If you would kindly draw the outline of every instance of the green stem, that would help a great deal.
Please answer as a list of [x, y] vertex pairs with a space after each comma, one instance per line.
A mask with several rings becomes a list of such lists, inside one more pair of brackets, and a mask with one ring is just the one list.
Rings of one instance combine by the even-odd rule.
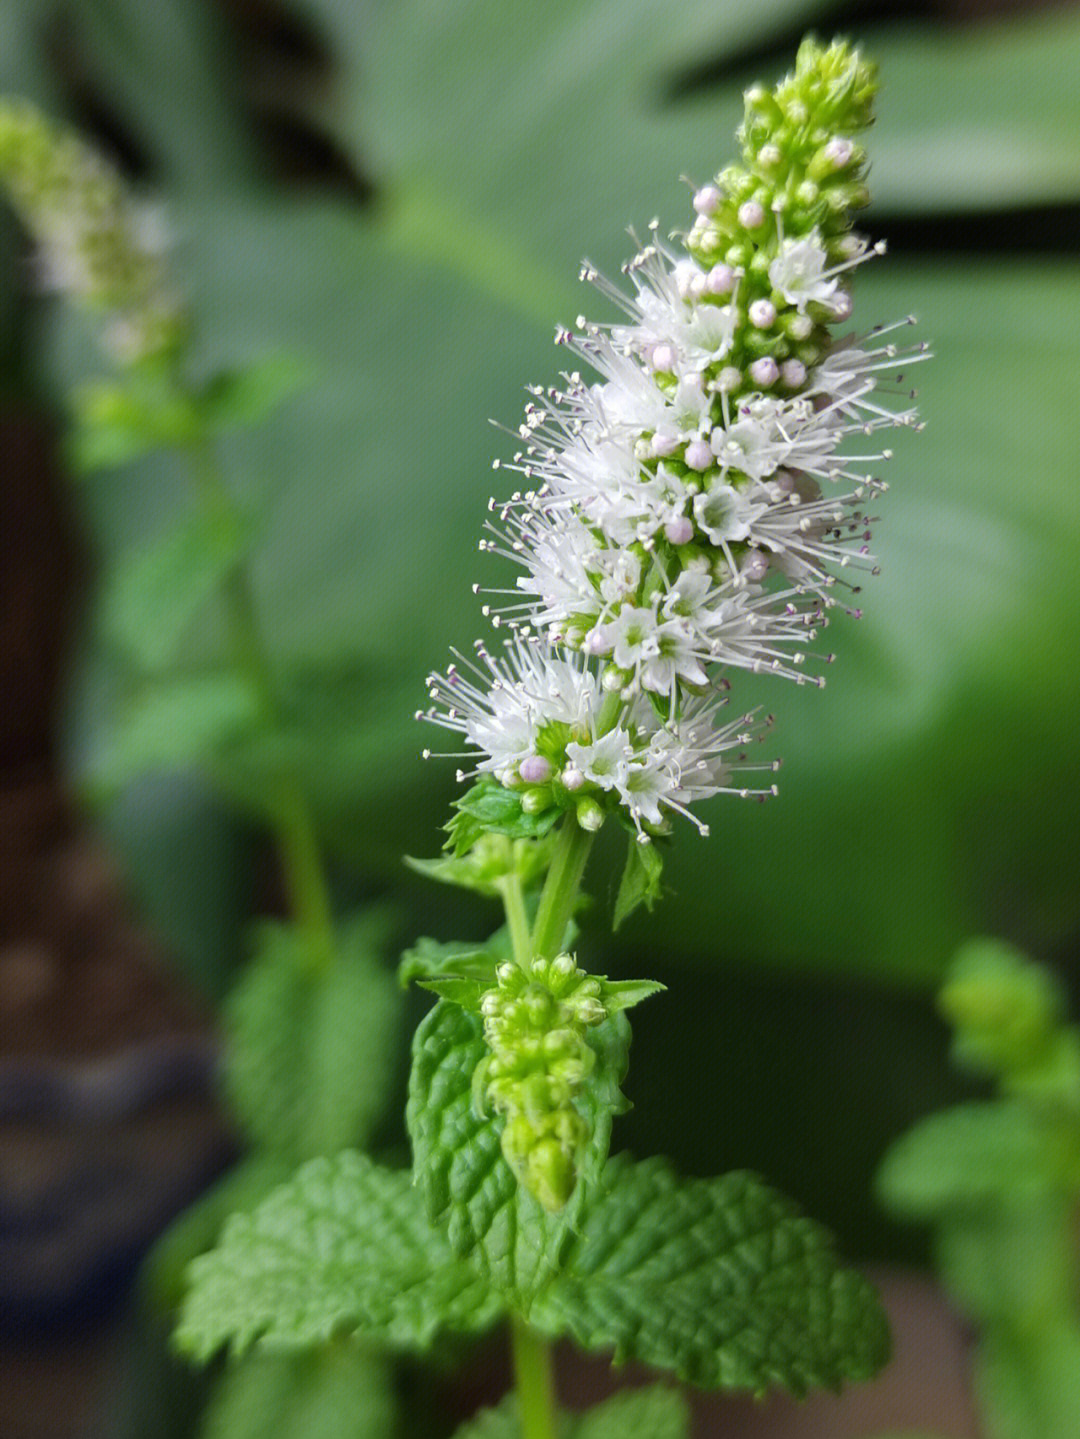
[[500, 885], [515, 962], [523, 969], [529, 964], [533, 956], [530, 929], [520, 876], [515, 872], [505, 876]]
[[[278, 790], [270, 799], [271, 821], [280, 855], [292, 913], [309, 940], [312, 962], [319, 967], [332, 964], [335, 950], [332, 906], [312, 810], [299, 781], [291, 769], [280, 776]], [[271, 669], [259, 629], [254, 598], [246, 570], [238, 565], [227, 578], [223, 592], [227, 607], [235, 658], [257, 693], [265, 722], [273, 726], [280, 720], [280, 709]], [[208, 444], [200, 443], [189, 450], [194, 477], [208, 515], [222, 524], [236, 525], [240, 519]]]
[[562, 822], [549, 870], [541, 896], [532, 937], [532, 951], [534, 956], [551, 959], [558, 953], [576, 902], [578, 891], [594, 837], [592, 833], [583, 829], [572, 815], [567, 815]]
[[519, 1411], [521, 1439], [558, 1439], [558, 1416], [550, 1345], [538, 1336], [521, 1318], [514, 1316], [511, 1321], [512, 1352]]

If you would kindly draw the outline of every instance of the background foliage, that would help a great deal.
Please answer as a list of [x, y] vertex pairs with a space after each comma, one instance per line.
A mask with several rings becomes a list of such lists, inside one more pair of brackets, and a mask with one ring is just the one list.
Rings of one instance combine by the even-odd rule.
[[[289, 0], [261, 3], [16, 0], [0, 10], [0, 81], [104, 136], [147, 190], [168, 200], [207, 372], [266, 353], [293, 356], [312, 378], [262, 427], [228, 439], [223, 454], [240, 493], [269, 497], [270, 521], [255, 537], [259, 615], [293, 699], [289, 742], [317, 800], [343, 895], [384, 895], [410, 915], [408, 932], [484, 932], [485, 917], [403, 869], [401, 853], [434, 854], [453, 788], [452, 769], [421, 766], [413, 714], [426, 671], [479, 630], [471, 580], [500, 581], [475, 548], [495, 456], [513, 448], [485, 422], [517, 423], [524, 383], [554, 378], [553, 325], [597, 304], [574, 280], [583, 254], [612, 274], [631, 247], [625, 225], [686, 220], [685, 174], [700, 182], [728, 156], [744, 84], [782, 72], [806, 26], [857, 32], [884, 72], [867, 228], [892, 240], [893, 256], [859, 273], [856, 318], [861, 327], [912, 310], [938, 357], [918, 375], [926, 434], [900, 437], [866, 617], [829, 631], [839, 657], [823, 695], [771, 686], [783, 798], [765, 809], [717, 801], [710, 843], [682, 833], [665, 875], [677, 894], [652, 921], [635, 915], [606, 959], [601, 924], [587, 937], [600, 971], [660, 974], [672, 990], [640, 1026], [631, 1093], [651, 1097], [618, 1133], [639, 1152], [668, 1151], [691, 1173], [751, 1164], [867, 1250], [886, 1246], [865, 1182], [887, 1140], [946, 1091], [940, 1031], [922, 1000], [960, 939], [978, 931], [1002, 933], [1044, 958], [1064, 958], [1076, 933], [1080, 594], [1074, 580], [1080, 525], [1073, 391], [1080, 364], [1080, 278], [1066, 253], [1080, 202], [1080, 16], [1069, 8], [975, 24], [774, 0], [747, 7], [732, 0], [556, 0], [540, 9], [522, 4]], [[198, 692], [218, 653], [221, 625], [210, 601], [187, 630], [188, 708], [151, 731], [184, 737], [183, 748], [150, 747], [145, 780], [119, 794], [109, 787], [119, 742], [131, 745], [129, 676], [104, 592], [75, 650], [67, 738], [75, 774], [100, 797], [148, 907], [178, 956], [211, 992], [223, 990], [247, 904], [235, 857], [248, 835], [198, 784]], [[77, 503], [101, 565], [129, 562], [187, 508], [187, 484], [170, 458], [145, 457], [78, 491]], [[91, 362], [83, 328], [55, 307], [4, 291], [6, 382], [54, 407]], [[236, 795], [258, 793], [269, 757], [237, 743], [226, 767]], [[723, 1130], [698, 1116], [723, 1108]], [[691, 1054], [693, 1090], [678, 1082]]]

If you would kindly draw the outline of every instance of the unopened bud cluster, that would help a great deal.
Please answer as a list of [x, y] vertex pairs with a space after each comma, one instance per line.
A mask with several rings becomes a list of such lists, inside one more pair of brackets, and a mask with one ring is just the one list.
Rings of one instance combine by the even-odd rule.
[[874, 572], [867, 503], [886, 488], [871, 470], [891, 455], [865, 439], [890, 426], [916, 424], [915, 411], [883, 400], [880, 381], [924, 350], [900, 352], [880, 326], [872, 343], [832, 333], [852, 312], [849, 282], [855, 268], [880, 250], [851, 232], [852, 213], [866, 203], [864, 150], [853, 137], [870, 122], [874, 71], [848, 44], [803, 44], [794, 73], [771, 92], [758, 87], [747, 92], [742, 159], [695, 192], [693, 227], [672, 246], [660, 239], [657, 223], [625, 271], [634, 292], [612, 285], [587, 265], [583, 272], [623, 313], [625, 322], [598, 324], [581, 317], [556, 340], [598, 374], [592, 381], [572, 369], [551, 389], [533, 388], [511, 465], [525, 483], [495, 510], [481, 549], [503, 555], [520, 568], [513, 596], [484, 606], [493, 623], [516, 632], [500, 655], [484, 646], [428, 681], [432, 704], [421, 716], [464, 736], [476, 768], [460, 773], [518, 791], [526, 814], [562, 809], [589, 830], [620, 809], [645, 842], [677, 814], [695, 821], [691, 806], [715, 793], [768, 794], [741, 781], [752, 717], [722, 717], [730, 669], [766, 672], [804, 683], [813, 643], [842, 592], [855, 597], [852, 571]]
[[1066, 998], [1053, 973], [1001, 942], [976, 939], [962, 949], [938, 998], [939, 1009], [955, 1028], [954, 1059], [964, 1067], [999, 1080], [1006, 1090], [1032, 1092], [1064, 1099], [1074, 1108], [1080, 1108], [1080, 1033], [1066, 1022]]
[[40, 269], [45, 286], [62, 291], [74, 301], [107, 315], [106, 345], [121, 363], [133, 363], [169, 352], [185, 333], [183, 315], [170, 290], [162, 255], [164, 244], [160, 221], [152, 211], [136, 206], [114, 168], [76, 135], [57, 126], [28, 103], [0, 102], [0, 183], [40, 250]]
[[501, 1140], [503, 1154], [519, 1181], [549, 1212], [563, 1208], [574, 1189], [578, 1156], [591, 1136], [590, 1124], [575, 1103], [595, 1065], [595, 1055], [586, 1038], [586, 1031], [607, 1018], [599, 981], [580, 971], [572, 955], [562, 954], [551, 960], [535, 959], [525, 969], [507, 962], [497, 969], [497, 985], [486, 993], [481, 1003], [485, 1037], [491, 1053], [479, 1065], [474, 1083], [478, 1100], [506, 1117]]

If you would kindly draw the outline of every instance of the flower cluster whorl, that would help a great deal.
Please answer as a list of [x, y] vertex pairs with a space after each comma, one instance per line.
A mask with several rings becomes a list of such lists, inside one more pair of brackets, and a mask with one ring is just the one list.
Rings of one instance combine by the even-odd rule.
[[871, 470], [891, 454], [864, 441], [886, 427], [916, 424], [916, 411], [881, 402], [879, 378], [925, 351], [900, 352], [880, 327], [871, 343], [832, 337], [831, 328], [851, 316], [850, 273], [881, 251], [851, 232], [852, 212], [866, 203], [865, 152], [851, 137], [870, 123], [874, 70], [843, 41], [827, 46], [803, 44], [794, 73], [771, 92], [755, 87], [746, 96], [742, 159], [694, 194], [694, 225], [674, 248], [658, 238], [657, 224], [625, 270], [634, 291], [628, 295], [586, 266], [582, 273], [624, 312], [620, 323], [595, 324], [582, 317], [556, 340], [600, 376], [591, 382], [572, 369], [551, 389], [534, 388], [511, 464], [526, 485], [494, 508], [481, 549], [501, 554], [520, 568], [512, 604], [498, 598], [484, 612], [516, 633], [500, 657], [478, 645], [478, 656], [428, 680], [433, 705], [421, 716], [463, 735], [479, 779], [520, 793], [525, 812], [570, 811], [589, 829], [618, 812], [644, 843], [695, 802], [721, 791], [765, 795], [733, 777], [744, 764], [752, 716], [725, 722], [727, 670], [745, 669], [823, 685], [804, 668], [840, 591], [855, 596], [851, 571], [873, 571], [867, 503], [886, 488]]
[[481, 1000], [485, 1039], [491, 1052], [477, 1068], [474, 1083], [478, 1100], [506, 1116], [501, 1138], [503, 1154], [521, 1184], [551, 1213], [564, 1207], [576, 1183], [577, 1157], [591, 1136], [588, 1121], [574, 1102], [595, 1065], [595, 1055], [584, 1035], [607, 1017], [599, 981], [580, 971], [572, 955], [562, 954], [551, 960], [534, 959], [527, 971], [509, 962], [498, 967], [497, 984]]
[[49, 288], [61, 290], [77, 303], [106, 315], [105, 345], [120, 363], [133, 363], [170, 353], [186, 334], [186, 320], [170, 284], [163, 258], [166, 241], [159, 215], [134, 203], [116, 171], [77, 135], [58, 126], [25, 101], [0, 101], [0, 182], [40, 249], [41, 278]]

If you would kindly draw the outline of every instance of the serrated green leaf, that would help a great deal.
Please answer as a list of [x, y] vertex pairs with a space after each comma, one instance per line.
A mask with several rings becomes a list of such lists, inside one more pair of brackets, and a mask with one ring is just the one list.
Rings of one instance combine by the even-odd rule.
[[241, 559], [250, 541], [250, 530], [221, 518], [196, 517], [174, 528], [146, 550], [140, 550], [120, 561], [111, 573], [100, 613], [101, 634], [144, 670], [158, 670], [170, 661], [186, 631]]
[[601, 1000], [610, 1015], [634, 1007], [653, 995], [667, 991], [665, 986], [657, 981], [637, 980], [612, 981], [601, 977]]
[[496, 1319], [502, 1307], [473, 1268], [454, 1257], [443, 1235], [428, 1223], [421, 1198], [408, 1173], [381, 1169], [358, 1152], [312, 1160], [249, 1215], [235, 1215], [226, 1226], [219, 1246], [191, 1264], [191, 1285], [176, 1336], [179, 1346], [201, 1361], [226, 1344], [239, 1354], [258, 1339], [279, 1350], [304, 1348], [339, 1334], [355, 1333], [401, 1349], [427, 1349], [441, 1329], [470, 1334], [485, 1329]]
[[627, 857], [616, 898], [612, 922], [613, 930], [617, 931], [630, 915], [643, 903], [649, 911], [661, 895], [660, 885], [663, 861], [655, 843], [641, 844], [634, 836], [629, 840]]
[[231, 748], [260, 729], [263, 718], [262, 702], [250, 684], [237, 674], [225, 673], [161, 680], [143, 690], [122, 713], [110, 734], [108, 746], [98, 756], [87, 781], [90, 790], [103, 796], [146, 774], [224, 761]]
[[420, 938], [414, 946], [404, 952], [398, 970], [399, 979], [403, 987], [414, 981], [444, 978], [448, 976], [460, 976], [488, 984], [493, 984], [497, 962], [510, 957], [504, 931], [499, 931], [486, 946], [482, 947], [464, 942], [440, 942], [425, 936]]
[[185, 1273], [192, 1260], [214, 1246], [228, 1217], [235, 1212], [250, 1210], [290, 1176], [291, 1163], [279, 1155], [255, 1154], [245, 1158], [181, 1214], [155, 1242], [140, 1269], [140, 1282], [153, 1303], [165, 1311], [173, 1311], [181, 1304], [186, 1285]]
[[285, 1155], [295, 1161], [365, 1142], [382, 1109], [390, 1079], [400, 1001], [393, 979], [378, 957], [382, 926], [377, 917], [363, 916], [339, 928], [332, 964], [321, 963], [296, 927], [265, 924], [257, 931], [255, 954], [226, 1004], [227, 1045], [224, 1084], [234, 1110], [251, 1141], [270, 1153]]
[[323, 1346], [308, 1355], [251, 1354], [231, 1364], [214, 1388], [199, 1439], [384, 1439], [393, 1432], [396, 1415], [393, 1379], [385, 1360], [352, 1344]]
[[608, 1149], [612, 1116], [626, 1106], [618, 1087], [626, 1068], [630, 1029], [621, 1014], [590, 1031], [589, 1041], [597, 1052], [597, 1065], [579, 1101], [586, 1114], [593, 1135], [572, 1198], [561, 1212], [549, 1215], [517, 1182], [500, 1149], [502, 1118], [492, 1113], [478, 1114], [473, 1097], [473, 1080], [478, 1065], [488, 1052], [480, 1020], [455, 1005], [439, 1002], [418, 1028], [414, 1042], [406, 1121], [414, 1148], [414, 1167], [433, 1223], [444, 1225], [454, 1252], [472, 1257], [496, 1286], [525, 1313], [537, 1291], [550, 1279], [567, 1244], [586, 1196], [598, 1181]]
[[1075, 1147], [1065, 1126], [1052, 1116], [1021, 1101], [972, 1102], [928, 1117], [893, 1145], [878, 1175], [878, 1189], [885, 1204], [900, 1216], [933, 1220], [949, 1213], [996, 1202], [1019, 1202], [1068, 1189], [1070, 1157]]
[[242, 367], [220, 371], [202, 390], [197, 399], [198, 414], [208, 430], [219, 431], [260, 423], [286, 399], [312, 382], [311, 368], [294, 355], [278, 354], [256, 360]]
[[681, 1181], [661, 1159], [635, 1164], [621, 1156], [609, 1164], [602, 1194], [581, 1214], [579, 1233], [564, 1255], [564, 1270], [537, 1299], [531, 1322], [552, 1335], [570, 1334], [586, 1349], [614, 1349], [616, 1361], [635, 1359], [671, 1371], [696, 1385], [763, 1392], [776, 1385], [800, 1395], [813, 1387], [838, 1388], [843, 1381], [870, 1378], [889, 1354], [888, 1324], [872, 1287], [856, 1273], [839, 1267], [831, 1237], [789, 1200], [750, 1175], [735, 1172], [716, 1179]]
[[[501, 784], [481, 781], [454, 802], [456, 809], [476, 823], [482, 833], [497, 833], [513, 839], [541, 838], [547, 835], [563, 812], [554, 806], [538, 814], [527, 813], [522, 807], [523, 792], [508, 789]], [[460, 854], [463, 838], [456, 830], [452, 830], [451, 836], [456, 849]], [[471, 827], [465, 833], [472, 834]]]
[[577, 1418], [572, 1430], [572, 1439], [688, 1439], [691, 1419], [689, 1406], [684, 1396], [673, 1388], [658, 1384], [621, 1392]]

